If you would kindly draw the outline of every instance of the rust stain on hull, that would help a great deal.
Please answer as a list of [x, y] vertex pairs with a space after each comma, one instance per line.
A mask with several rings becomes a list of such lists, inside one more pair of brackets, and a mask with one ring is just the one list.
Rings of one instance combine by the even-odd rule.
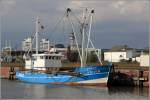
[[83, 83], [69, 82], [65, 83], [57, 82], [55, 83], [51, 83], [49, 84], [60, 85], [74, 86], [94, 86], [107, 87], [107, 83]]

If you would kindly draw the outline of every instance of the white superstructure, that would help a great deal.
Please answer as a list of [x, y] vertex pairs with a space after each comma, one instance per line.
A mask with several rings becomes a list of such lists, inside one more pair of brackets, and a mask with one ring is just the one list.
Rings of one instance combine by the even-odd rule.
[[28, 69], [33, 69], [42, 70], [46, 70], [46, 69], [51, 67], [52, 68], [56, 68], [57, 67], [58, 68], [62, 66], [61, 61], [61, 59], [62, 55], [60, 54], [55, 54], [57, 53], [53, 54], [46, 54], [42, 53], [44, 54], [33, 54], [32, 56], [32, 60], [27, 58], [26, 57], [25, 64], [25, 68]]

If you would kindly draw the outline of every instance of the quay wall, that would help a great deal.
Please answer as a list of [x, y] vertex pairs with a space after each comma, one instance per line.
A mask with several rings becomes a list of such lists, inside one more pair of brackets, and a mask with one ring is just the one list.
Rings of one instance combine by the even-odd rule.
[[9, 78], [9, 73], [10, 67], [0, 67], [1, 72], [0, 73], [1, 78]]
[[[150, 71], [143, 71], [142, 77], [141, 78], [140, 75], [140, 70], [130, 69], [115, 69], [116, 73], [117, 72], [123, 73], [130, 77], [134, 79], [135, 82], [139, 82], [140, 81], [140, 77], [142, 81], [143, 79], [143, 86], [148, 87], [149, 87], [149, 77]], [[140, 85], [138, 83], [135, 84]]]
[[[140, 70], [138, 69], [124, 69], [126, 68], [122, 69], [117, 68], [116, 70], [115, 68], [116, 73], [118, 71], [121, 73], [123, 73], [129, 76], [129, 77], [133, 77], [131, 78], [135, 79], [135, 81], [139, 81], [140, 77]], [[11, 68], [7, 66], [5, 67], [0, 67], [0, 77], [3, 78], [9, 78], [9, 72]], [[147, 70], [143, 71], [142, 79], [143, 78], [144, 79], [143, 82], [143, 86], [148, 87], [149, 85], [149, 77], [150, 71]], [[14, 67], [14, 70], [18, 70], [24, 68], [22, 67]]]
[[[11, 68], [9, 67], [0, 67], [0, 77], [3, 78], [7, 78], [8, 80], [9, 76], [9, 72]], [[14, 67], [14, 70], [19, 70], [21, 68], [17, 67]]]

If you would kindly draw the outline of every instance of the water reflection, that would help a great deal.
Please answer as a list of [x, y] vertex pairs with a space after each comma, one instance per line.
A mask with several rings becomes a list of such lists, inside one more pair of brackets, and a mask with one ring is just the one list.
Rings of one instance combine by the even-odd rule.
[[128, 87], [102, 87], [84, 86], [66, 86], [62, 85], [40, 84], [33, 84], [25, 83], [18, 81], [11, 81], [2, 79], [1, 84], [1, 94], [2, 98], [10, 99], [35, 98], [42, 98], [49, 99], [47, 98], [64, 99], [73, 99], [71, 98], [78, 99], [95, 99], [99, 98], [103, 99], [111, 99], [116, 97], [120, 97], [131, 98], [131, 97], [138, 98], [148, 98], [148, 94], [149, 94], [148, 88]]
[[143, 96], [147, 96], [148, 98], [149, 94], [149, 88], [145, 87], [142, 88], [138, 87], [109, 87], [108, 90], [109, 95], [118, 94], [116, 93], [123, 94], [131, 94], [129, 95], [133, 94], [131, 95]]

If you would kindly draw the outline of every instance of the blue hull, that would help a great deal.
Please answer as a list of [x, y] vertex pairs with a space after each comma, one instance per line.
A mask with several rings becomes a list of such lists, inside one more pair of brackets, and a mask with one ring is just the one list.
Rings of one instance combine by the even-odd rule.
[[21, 71], [16, 72], [16, 77], [20, 80], [25, 82], [36, 83], [73, 83], [71, 82], [76, 83], [93, 83], [91, 82], [96, 83], [107, 83], [107, 80], [109, 75], [110, 67], [112, 66], [87, 66], [89, 67], [77, 68], [73, 71], [80, 74], [77, 74], [79, 75], [74, 76], [67, 74], [56, 74], [58, 75], [42, 73], [25, 72], [19, 72]]

